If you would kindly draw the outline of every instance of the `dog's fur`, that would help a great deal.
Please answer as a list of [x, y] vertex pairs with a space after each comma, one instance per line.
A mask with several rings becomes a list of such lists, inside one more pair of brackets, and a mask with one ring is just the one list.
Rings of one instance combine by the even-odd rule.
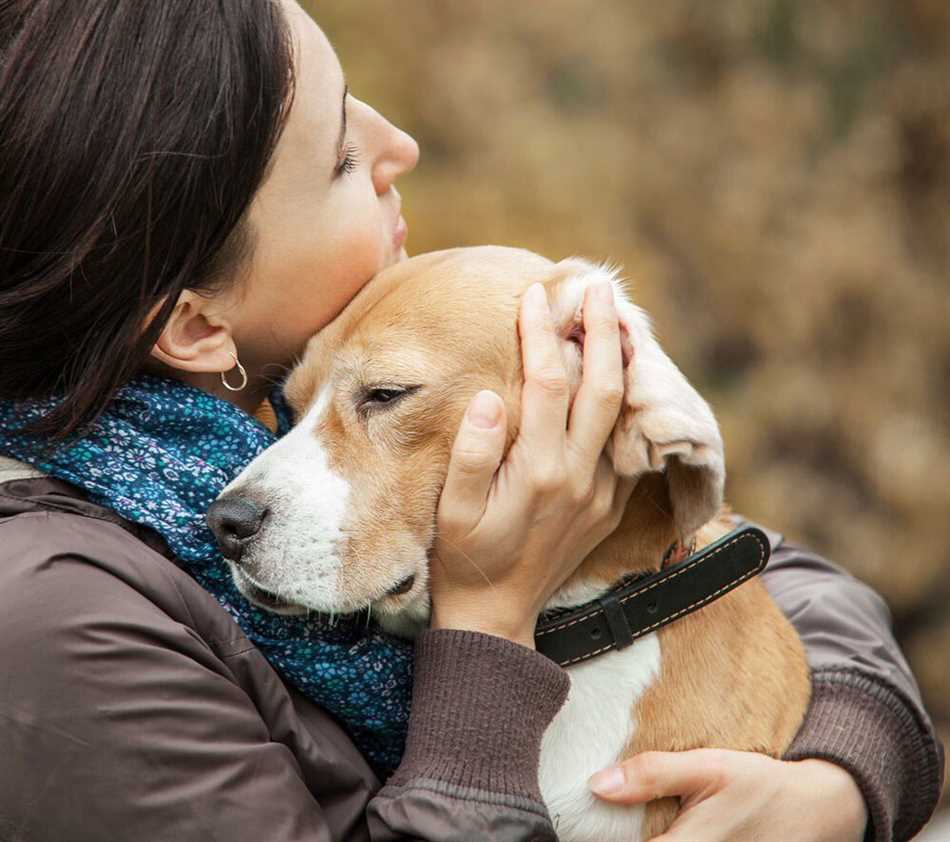
[[[613, 268], [573, 257], [556, 264], [530, 252], [496, 246], [427, 253], [387, 269], [365, 287], [341, 315], [313, 338], [285, 388], [299, 422], [292, 431], [250, 465], [222, 494], [250, 497], [270, 510], [260, 532], [245, 546], [241, 566], [232, 565], [236, 581], [252, 599], [262, 588], [292, 603], [268, 607], [290, 613], [306, 609], [342, 613], [370, 607], [381, 624], [398, 634], [413, 635], [428, 619], [427, 554], [434, 541], [435, 514], [455, 434], [469, 399], [483, 387], [496, 391], [507, 405], [509, 445], [517, 434], [523, 376], [516, 326], [520, 297], [532, 282], [545, 284], [574, 395], [580, 383], [583, 351], [577, 337], [585, 288], [598, 281], [612, 280], [627, 351], [624, 405], [607, 449], [618, 473], [639, 479], [620, 527], [589, 556], [549, 602], [549, 608], [583, 604], [606, 591], [627, 573], [657, 569], [668, 546], [695, 537], [702, 546], [732, 527], [722, 503], [724, 471], [722, 442], [711, 410], [655, 342], [646, 315], [629, 300]], [[679, 750], [706, 746], [753, 750], [779, 756], [793, 738], [809, 700], [808, 674], [800, 641], [758, 581], [750, 581], [716, 602], [622, 649], [569, 668], [572, 686], [568, 700], [544, 736], [540, 773], [541, 790], [563, 840], [648, 840], [671, 823], [677, 803], [670, 798], [636, 809], [608, 804], [591, 796], [586, 781], [593, 772], [643, 750]], [[389, 403], [372, 402], [370, 389], [410, 390]], [[412, 575], [412, 587], [400, 594], [389, 591]]]

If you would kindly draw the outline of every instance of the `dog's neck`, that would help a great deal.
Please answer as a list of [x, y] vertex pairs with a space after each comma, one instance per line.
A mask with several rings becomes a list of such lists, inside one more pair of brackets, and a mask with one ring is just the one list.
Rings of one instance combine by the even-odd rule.
[[619, 527], [590, 553], [574, 573], [546, 604], [545, 610], [574, 608], [600, 597], [620, 582], [633, 576], [654, 574], [664, 566], [680, 561], [696, 548], [705, 546], [733, 528], [723, 511], [691, 536], [681, 536], [677, 534], [665, 480], [662, 474], [649, 474], [640, 479], [631, 497]]

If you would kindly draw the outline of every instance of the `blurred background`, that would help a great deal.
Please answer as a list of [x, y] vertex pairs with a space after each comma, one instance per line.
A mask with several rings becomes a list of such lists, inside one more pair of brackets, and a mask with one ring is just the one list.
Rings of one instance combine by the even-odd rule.
[[491, 243], [530, 248], [555, 260], [574, 254], [619, 262], [667, 351], [711, 403], [723, 428], [729, 474], [727, 494], [735, 509], [838, 561], [885, 595], [893, 612], [894, 627], [946, 742], [950, 741], [950, 4], [945, 0], [665, 0], [475, 1], [305, 3], [336, 49], [353, 92], [414, 136], [422, 148], [419, 167], [401, 183], [410, 254], [455, 246]]

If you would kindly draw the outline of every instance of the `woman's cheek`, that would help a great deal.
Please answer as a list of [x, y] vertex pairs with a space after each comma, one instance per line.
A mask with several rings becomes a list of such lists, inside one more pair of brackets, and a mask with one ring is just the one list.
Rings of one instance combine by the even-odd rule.
[[344, 248], [339, 250], [338, 263], [347, 279], [342, 285], [350, 291], [350, 298], [372, 277], [394, 259], [396, 252], [392, 239], [392, 231], [386, 230], [386, 224], [380, 221], [373, 225], [362, 226], [359, 231], [354, 231], [345, 243]]

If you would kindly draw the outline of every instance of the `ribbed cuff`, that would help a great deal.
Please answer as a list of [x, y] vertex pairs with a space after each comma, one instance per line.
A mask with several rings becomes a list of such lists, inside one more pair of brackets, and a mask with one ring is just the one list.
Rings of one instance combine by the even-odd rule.
[[869, 825], [865, 839], [869, 842], [901, 842], [914, 836], [930, 817], [938, 802], [942, 777], [940, 752], [928, 729], [916, 721], [910, 706], [903, 703], [898, 694], [885, 685], [860, 673], [843, 670], [815, 672], [812, 677], [812, 699], [802, 727], [785, 755], [786, 760], [823, 759], [840, 766], [851, 774], [863, 795], [868, 809]]
[[413, 697], [406, 749], [402, 763], [387, 783], [399, 785], [418, 778], [542, 801], [538, 785], [540, 745], [543, 733], [566, 699], [570, 683], [566, 672], [548, 658], [528, 648], [496, 636], [463, 630], [442, 629], [425, 631], [416, 641]]

